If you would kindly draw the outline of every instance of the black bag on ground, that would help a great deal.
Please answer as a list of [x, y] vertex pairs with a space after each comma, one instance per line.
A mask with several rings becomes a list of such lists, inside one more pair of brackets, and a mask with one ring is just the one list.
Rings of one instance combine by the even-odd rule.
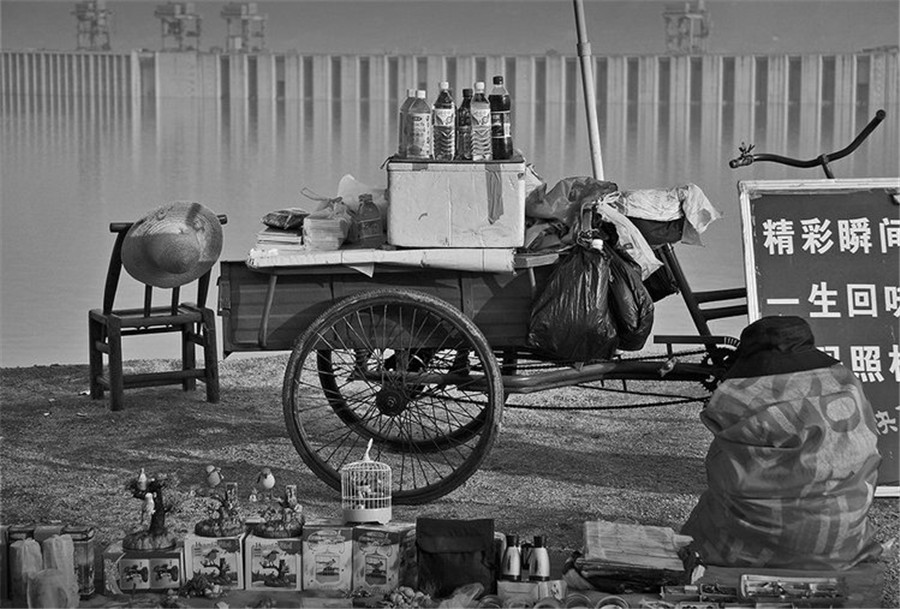
[[571, 253], [556, 267], [543, 290], [532, 306], [528, 339], [530, 345], [548, 353], [561, 360], [576, 362], [584, 362], [608, 358], [615, 351], [617, 344], [616, 328], [611, 318], [608, 303], [608, 294], [610, 271], [610, 253], [576, 245]]
[[416, 522], [416, 538], [418, 569], [418, 589], [436, 598], [449, 597], [458, 587], [477, 582], [483, 585], [485, 593], [493, 593], [496, 589], [497, 569], [494, 542], [494, 519], [459, 520], [426, 518], [418, 518]]
[[652, 330], [654, 318], [654, 305], [650, 294], [642, 281], [640, 265], [627, 254], [612, 248], [610, 259], [611, 276], [609, 301], [612, 318], [615, 324], [619, 341], [618, 348], [622, 350], [635, 351], [642, 349]]

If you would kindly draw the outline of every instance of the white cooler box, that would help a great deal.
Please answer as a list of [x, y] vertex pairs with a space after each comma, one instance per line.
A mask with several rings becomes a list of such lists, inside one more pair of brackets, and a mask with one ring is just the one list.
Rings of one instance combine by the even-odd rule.
[[388, 176], [388, 224], [387, 239], [389, 244], [402, 247], [465, 248], [509, 248], [522, 246], [524, 242], [525, 220], [525, 161], [510, 162], [418, 162], [390, 161], [387, 166]]

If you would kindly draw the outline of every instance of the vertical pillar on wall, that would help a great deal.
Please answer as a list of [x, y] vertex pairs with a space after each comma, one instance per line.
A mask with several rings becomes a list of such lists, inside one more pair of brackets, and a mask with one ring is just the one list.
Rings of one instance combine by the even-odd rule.
[[738, 142], [742, 141], [747, 142], [753, 141], [755, 132], [755, 70], [756, 66], [755, 57], [751, 56], [740, 56], [735, 58], [734, 91], [734, 122], [733, 141]]
[[[312, 81], [313, 90], [311, 94], [312, 99], [317, 102], [330, 100], [331, 91], [331, 56], [317, 55], [312, 58], [312, 70], [313, 68]], [[310, 92], [305, 92], [306, 96], [310, 96]]]
[[396, 133], [389, 129], [391, 114], [398, 115], [399, 105], [404, 99], [398, 99], [396, 107], [391, 100], [388, 90], [389, 86], [389, 78], [388, 57], [384, 55], [370, 56], [369, 63], [369, 93], [368, 120], [370, 137], [369, 148], [370, 158], [377, 158], [377, 151], [382, 150], [386, 151], [385, 155], [394, 153], [398, 143]]
[[[427, 72], [427, 90], [429, 93], [428, 100], [430, 104], [436, 97], [439, 91], [439, 82], [447, 79], [447, 74], [444, 57], [442, 56], [433, 56], [429, 55], [426, 60]], [[455, 89], [455, 83], [450, 83]]]
[[670, 117], [668, 142], [669, 146], [670, 169], [677, 175], [682, 176], [686, 173], [687, 165], [691, 155], [690, 147], [691, 93], [691, 58], [688, 54], [671, 57], [670, 64], [669, 104]]
[[[535, 146], [535, 115], [534, 111], [535, 71], [535, 58], [531, 56], [516, 58], [516, 80], [510, 92], [512, 98], [513, 124], [513, 140], [519, 148], [528, 151], [533, 151]], [[470, 65], [474, 75], [474, 57], [469, 65]], [[490, 84], [486, 82], [486, 93], [490, 93]]]
[[766, 149], [776, 151], [786, 151], [788, 147], [788, 114], [789, 90], [788, 86], [789, 66], [789, 57], [785, 55], [768, 56], [766, 113]]
[[300, 92], [301, 88], [301, 84], [302, 66], [299, 55], [295, 53], [291, 53], [284, 56], [284, 95], [285, 101], [297, 100], [301, 98]]
[[457, 58], [456, 66], [458, 83], [457, 87], [461, 100], [461, 92], [463, 88], [474, 88], [474, 83], [476, 79], [475, 70], [475, 65], [474, 56], [462, 56]]
[[703, 79], [701, 87], [701, 123], [700, 128], [701, 150], [701, 165], [706, 166], [712, 166], [720, 162], [722, 157], [722, 131], [723, 67], [722, 56], [703, 56], [702, 61], [702, 67]]
[[257, 97], [259, 101], [268, 103], [276, 98], [276, 82], [275, 55], [271, 53], [262, 53], [257, 56], [257, 83], [256, 85]]
[[340, 61], [341, 70], [340, 93], [341, 121], [341, 129], [340, 142], [342, 158], [346, 158], [350, 167], [357, 168], [360, 164], [360, 150], [359, 135], [361, 131], [360, 112], [360, 101], [361, 97], [359, 56], [341, 56]]
[[833, 140], [836, 149], [842, 148], [852, 140], [856, 132], [855, 120], [856, 116], [857, 79], [856, 60], [856, 55], [837, 55], [835, 59], [834, 95]]
[[[546, 64], [544, 88], [545, 92], [545, 145], [547, 150], [564, 150], [564, 142], [565, 82], [564, 56], [556, 55], [546, 57]], [[553, 158], [554, 166], [548, 167], [551, 174], [562, 175], [566, 169], [563, 167], [564, 155], [560, 154]], [[552, 160], [548, 158], [548, 163]]]
[[809, 146], [810, 150], [819, 151], [821, 139], [821, 101], [822, 97], [821, 56], [816, 55], [801, 56], [800, 110], [800, 129], [799, 140]]
[[626, 175], [625, 162], [627, 155], [627, 57], [621, 56], [607, 58], [607, 80], [606, 85], [607, 115], [606, 133], [608, 141], [604, 147], [607, 152], [608, 165], [605, 170], [607, 176]]
[[658, 143], [659, 84], [658, 58], [654, 56], [644, 56], [637, 59], [637, 130], [636, 153], [639, 158], [650, 163], [651, 167], [655, 168], [660, 152]]

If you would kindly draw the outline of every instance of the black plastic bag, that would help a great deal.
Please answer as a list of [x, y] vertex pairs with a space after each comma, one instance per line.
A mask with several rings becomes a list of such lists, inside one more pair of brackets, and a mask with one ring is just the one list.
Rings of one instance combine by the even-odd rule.
[[640, 265], [626, 253], [610, 248], [610, 285], [609, 304], [619, 341], [618, 348], [622, 350], [634, 351], [642, 349], [652, 330], [654, 318], [654, 308], [653, 299], [642, 281]]
[[529, 331], [529, 344], [561, 360], [576, 362], [584, 362], [608, 358], [615, 351], [617, 344], [616, 328], [611, 318], [608, 303], [608, 293], [610, 273], [610, 253], [576, 245], [573, 250], [555, 269], [543, 290], [532, 306]]
[[436, 598], [448, 597], [459, 587], [477, 582], [483, 585], [485, 593], [493, 593], [496, 588], [497, 571], [496, 552], [494, 545], [494, 519], [459, 520], [427, 518], [421, 517], [416, 520], [416, 536], [418, 579], [418, 589]]

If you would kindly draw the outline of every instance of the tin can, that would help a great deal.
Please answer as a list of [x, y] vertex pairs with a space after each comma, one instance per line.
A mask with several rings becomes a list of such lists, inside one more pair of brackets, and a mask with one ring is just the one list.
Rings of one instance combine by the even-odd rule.
[[91, 597], [95, 592], [94, 574], [95, 556], [95, 530], [92, 526], [80, 525], [70, 525], [63, 528], [63, 533], [71, 536], [74, 548], [74, 562], [80, 597], [84, 599]]
[[11, 544], [16, 541], [32, 538], [33, 540], [36, 526], [34, 523], [28, 523], [26, 524], [14, 524], [9, 526], [8, 531], [8, 542]]

